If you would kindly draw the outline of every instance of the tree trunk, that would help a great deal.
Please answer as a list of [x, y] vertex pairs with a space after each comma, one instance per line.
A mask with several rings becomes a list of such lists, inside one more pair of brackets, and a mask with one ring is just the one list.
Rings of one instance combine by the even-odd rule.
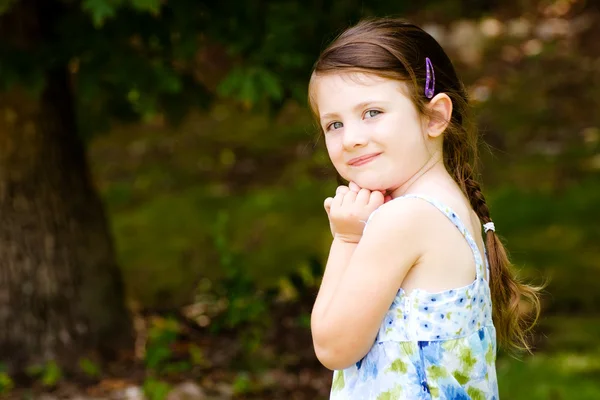
[[[21, 88], [15, 87], [0, 96], [0, 363], [6, 364], [11, 372], [17, 372], [30, 365], [52, 360], [72, 371], [80, 357], [98, 350], [105, 355], [109, 351], [129, 348], [132, 343], [130, 320], [124, 304], [123, 288], [102, 204], [92, 184], [83, 146], [76, 129], [72, 90], [66, 65], [59, 65], [45, 71], [46, 85], [40, 97], [34, 98]], [[0, 38], [28, 43], [37, 40], [46, 40], [48, 32], [40, 31], [53, 17], [46, 13], [41, 22], [39, 6], [42, 2], [55, 3], [48, 0], [35, 1], [22, 0], [0, 20]]]

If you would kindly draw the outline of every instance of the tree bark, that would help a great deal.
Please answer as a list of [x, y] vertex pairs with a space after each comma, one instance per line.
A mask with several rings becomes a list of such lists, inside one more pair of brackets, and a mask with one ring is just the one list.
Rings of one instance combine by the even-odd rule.
[[[0, 363], [7, 364], [9, 372], [17, 373], [27, 366], [53, 360], [68, 370], [73, 370], [81, 357], [91, 352], [106, 355], [111, 351], [132, 348], [131, 323], [125, 306], [122, 281], [102, 204], [92, 183], [83, 145], [77, 133], [72, 90], [66, 65], [55, 65], [43, 71], [47, 83], [40, 97], [31, 97], [23, 88], [15, 87], [0, 96]], [[37, 40], [47, 40], [44, 26], [51, 24], [52, 16], [39, 10], [40, 4], [56, 3], [49, 0], [20, 0], [9, 13], [0, 19], [0, 38], [30, 45]]]

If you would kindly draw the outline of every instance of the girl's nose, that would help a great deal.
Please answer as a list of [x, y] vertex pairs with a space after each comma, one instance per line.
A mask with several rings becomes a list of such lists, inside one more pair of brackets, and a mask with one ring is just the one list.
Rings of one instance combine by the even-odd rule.
[[368, 143], [368, 135], [364, 128], [359, 125], [361, 124], [348, 124], [344, 127], [343, 140], [343, 145], [346, 150], [351, 150], [357, 147], [362, 147]]

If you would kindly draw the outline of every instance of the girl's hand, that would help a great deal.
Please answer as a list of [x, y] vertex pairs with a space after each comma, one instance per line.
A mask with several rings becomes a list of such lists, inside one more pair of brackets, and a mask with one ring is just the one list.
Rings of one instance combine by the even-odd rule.
[[330, 197], [325, 200], [324, 206], [328, 216], [332, 233], [334, 237], [350, 243], [359, 243], [367, 220], [372, 212], [384, 203], [388, 198], [380, 191], [371, 191], [367, 189], [362, 189], [353, 182], [349, 182], [349, 186], [338, 186], [334, 199]]

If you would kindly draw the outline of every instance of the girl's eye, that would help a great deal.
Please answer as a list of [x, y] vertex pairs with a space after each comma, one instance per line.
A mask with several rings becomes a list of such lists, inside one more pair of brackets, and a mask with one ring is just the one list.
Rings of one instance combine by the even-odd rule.
[[344, 125], [340, 122], [332, 122], [327, 128], [327, 130], [335, 130], [339, 129]]
[[365, 115], [369, 118], [372, 118], [376, 116], [381, 113], [380, 111], [376, 110], [368, 110]]

